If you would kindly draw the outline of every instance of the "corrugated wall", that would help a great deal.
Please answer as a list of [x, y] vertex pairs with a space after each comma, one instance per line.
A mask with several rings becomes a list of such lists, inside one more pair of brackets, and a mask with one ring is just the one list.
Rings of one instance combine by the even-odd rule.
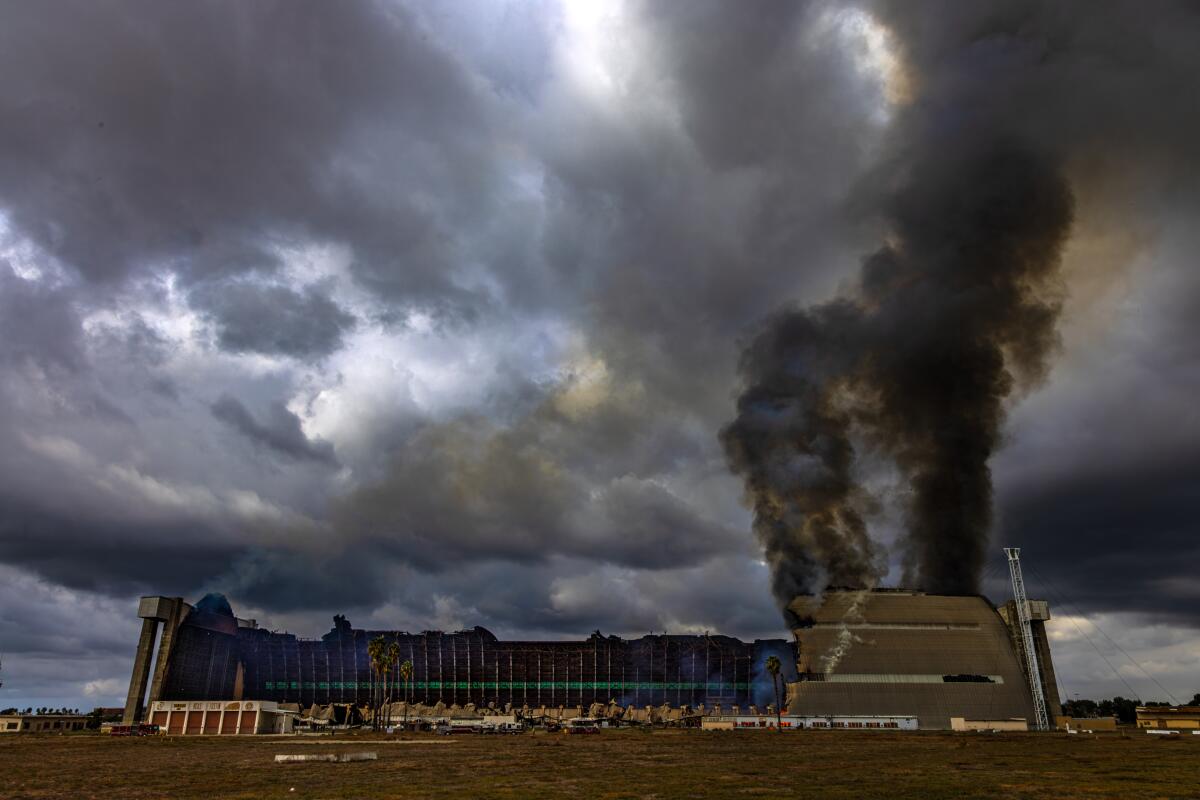
[[864, 595], [850, 592], [829, 594], [820, 608], [812, 609], [800, 600], [791, 609], [811, 624], [796, 628], [801, 680], [789, 685], [790, 712], [802, 715], [917, 715], [923, 728], [948, 728], [950, 716], [978, 719], [1032, 718], [1033, 708], [1024, 675], [1003, 620], [984, 598], [883, 591]]
[[482, 628], [454, 633], [428, 632], [419, 634], [356, 630], [339, 617], [333, 630], [320, 640], [301, 640], [291, 635], [246, 628], [239, 632], [247, 698], [312, 704], [369, 702], [372, 681], [367, 647], [377, 635], [400, 646], [400, 661], [411, 660], [414, 672], [409, 687], [402, 686], [395, 665], [389, 677], [390, 699], [452, 704], [581, 705], [612, 700], [633, 705], [747, 704], [751, 701], [756, 660], [766, 647], [790, 649], [790, 644], [779, 640], [749, 643], [722, 636], [649, 636], [634, 640], [595, 635], [584, 641], [548, 642], [504, 642]]
[[181, 700], [200, 700], [231, 697], [234, 691], [240, 647], [238, 638], [232, 635], [183, 624], [179, 629], [171, 651], [169, 668], [165, 672], [162, 694], [164, 699]]

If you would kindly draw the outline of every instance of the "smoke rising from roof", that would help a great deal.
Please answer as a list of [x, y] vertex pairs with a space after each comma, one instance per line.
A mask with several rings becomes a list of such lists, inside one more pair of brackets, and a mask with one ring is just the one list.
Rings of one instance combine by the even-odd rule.
[[982, 99], [956, 86], [950, 97], [931, 96], [914, 104], [898, 124], [895, 153], [884, 178], [872, 186], [887, 232], [885, 244], [865, 259], [850, 296], [806, 308], [787, 308], [773, 316], [744, 352], [739, 366], [744, 387], [737, 404], [737, 418], [720, 433], [731, 468], [741, 476], [754, 511], [754, 527], [773, 570], [773, 590], [779, 605], [827, 586], [872, 588], [886, 573], [886, 554], [870, 534], [864, 516], [874, 501], [859, 479], [858, 452], [868, 447], [893, 461], [905, 490], [904, 583], [936, 593], [978, 593], [992, 518], [992, 484], [988, 461], [1000, 443], [1007, 398], [1044, 378], [1057, 342], [1056, 325], [1064, 300], [1058, 269], [1072, 221], [1072, 192], [1052, 149], [1005, 130], [1006, 109], [986, 95], [993, 84], [981, 80]]

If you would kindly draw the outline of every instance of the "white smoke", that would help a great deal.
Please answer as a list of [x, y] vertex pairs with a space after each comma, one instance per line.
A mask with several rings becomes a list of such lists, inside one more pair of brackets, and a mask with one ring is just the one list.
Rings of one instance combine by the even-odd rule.
[[869, 587], [851, 593], [853, 598], [842, 617], [840, 624], [840, 628], [832, 648], [821, 657], [822, 671], [825, 675], [832, 674], [854, 643], [865, 644], [874, 644], [864, 640], [850, 629], [849, 624], [853, 622], [861, 622], [865, 620], [861, 612], [863, 606], [873, 587]]

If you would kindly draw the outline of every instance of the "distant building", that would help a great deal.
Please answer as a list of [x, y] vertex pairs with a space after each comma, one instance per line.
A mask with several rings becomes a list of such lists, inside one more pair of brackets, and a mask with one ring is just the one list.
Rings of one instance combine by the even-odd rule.
[[88, 717], [83, 715], [69, 714], [38, 714], [34, 715], [16, 714], [0, 715], [0, 733], [50, 733], [85, 730], [87, 726]]
[[1006, 731], [1024, 732], [1029, 730], [1028, 721], [1022, 718], [1006, 719], [966, 719], [962, 717], [951, 717], [951, 730], [958, 731], [981, 731], [985, 732]]
[[776, 728], [777, 722], [782, 730], [800, 730], [804, 729], [825, 730], [839, 729], [854, 730], [918, 730], [918, 719], [910, 716], [835, 716], [805, 717], [782, 715], [778, 720], [774, 714], [760, 715], [711, 715], [703, 718], [700, 727], [704, 730], [764, 730]]
[[1137, 727], [1148, 729], [1184, 730], [1200, 730], [1200, 706], [1154, 706], [1150, 707], [1136, 707]]

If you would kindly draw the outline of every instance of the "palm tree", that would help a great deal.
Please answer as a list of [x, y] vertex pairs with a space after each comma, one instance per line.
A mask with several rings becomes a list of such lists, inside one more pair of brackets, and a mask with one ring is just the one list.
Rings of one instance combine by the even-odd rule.
[[[386, 671], [389, 675], [392, 671], [393, 667], [398, 667], [400, 655], [400, 646], [397, 640], [393, 640], [388, 646], [386, 656]], [[389, 709], [388, 723], [390, 724], [390, 705], [393, 699], [390, 681], [388, 681], [388, 689], [385, 703]]]
[[781, 732], [781, 713], [779, 684], [781, 667], [781, 661], [777, 656], [771, 655], [766, 660], [766, 670], [771, 673], [775, 697], [775, 705], [777, 720], [777, 732]]
[[406, 660], [399, 665], [399, 674], [405, 686], [405, 700], [404, 723], [406, 730], [407, 724], [407, 720], [409, 700], [411, 695], [411, 680], [413, 669], [413, 664], [411, 660]]
[[386, 645], [384, 637], [380, 636], [368, 642], [368, 651], [372, 672], [375, 678], [372, 684], [372, 689], [371, 693], [373, 728], [378, 730], [379, 698], [381, 694], [379, 690], [379, 682], [386, 671]]

